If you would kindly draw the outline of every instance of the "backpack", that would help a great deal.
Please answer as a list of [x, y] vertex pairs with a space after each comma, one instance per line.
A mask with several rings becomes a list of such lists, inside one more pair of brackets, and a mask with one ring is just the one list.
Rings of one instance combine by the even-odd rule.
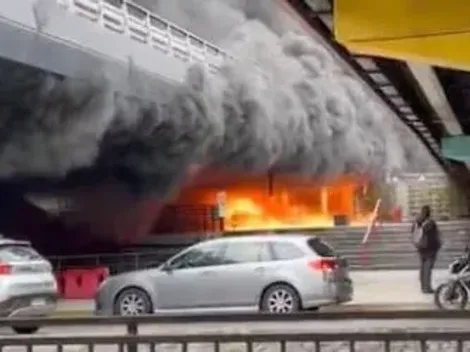
[[416, 248], [419, 249], [425, 249], [427, 246], [427, 242], [428, 240], [426, 236], [424, 236], [424, 227], [428, 224], [430, 220], [426, 219], [421, 225], [416, 224], [415, 228], [412, 235], [413, 237], [413, 242]]

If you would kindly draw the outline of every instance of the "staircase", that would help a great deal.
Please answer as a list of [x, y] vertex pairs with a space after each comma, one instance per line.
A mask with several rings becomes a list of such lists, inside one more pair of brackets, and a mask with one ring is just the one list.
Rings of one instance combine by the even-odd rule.
[[[418, 257], [411, 241], [410, 224], [388, 224], [378, 228], [376, 232], [370, 236], [368, 244], [364, 247], [361, 243], [366, 228], [348, 228], [320, 231], [316, 234], [334, 247], [338, 253], [348, 259], [352, 270], [400, 270], [417, 269], [419, 264]], [[439, 223], [443, 244], [436, 263], [436, 268], [446, 268], [451, 261], [462, 254], [466, 244], [470, 244], [470, 221], [450, 221]]]
[[[411, 243], [410, 224], [388, 224], [378, 228], [377, 232], [370, 236], [367, 247], [360, 245], [366, 229], [362, 227], [339, 227], [335, 228], [309, 231], [312, 235], [317, 235], [331, 245], [342, 256], [348, 259], [351, 270], [417, 270], [419, 265], [417, 253]], [[93, 265], [107, 265], [113, 273], [145, 268], [152, 264], [161, 263], [180, 250], [202, 239], [200, 235], [192, 234], [170, 234], [172, 235], [148, 236], [142, 240], [140, 245], [113, 253], [105, 254], [93, 254], [77, 256], [50, 257], [56, 268], [79, 267]], [[454, 222], [440, 222], [439, 226], [442, 234], [443, 247], [438, 257], [436, 268], [445, 268], [452, 260], [461, 255], [467, 242], [470, 244], [470, 221], [456, 221]], [[285, 233], [294, 232], [298, 234], [298, 230], [285, 230], [277, 232]]]

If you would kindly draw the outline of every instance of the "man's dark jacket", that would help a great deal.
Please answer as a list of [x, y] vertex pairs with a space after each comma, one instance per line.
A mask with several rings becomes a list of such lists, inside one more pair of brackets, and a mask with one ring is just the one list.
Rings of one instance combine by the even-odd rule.
[[412, 232], [416, 231], [416, 227], [422, 228], [422, 235], [420, 239], [416, 245], [417, 249], [421, 252], [437, 252], [441, 247], [440, 232], [436, 222], [432, 219], [428, 218], [421, 221], [418, 221], [413, 224]]

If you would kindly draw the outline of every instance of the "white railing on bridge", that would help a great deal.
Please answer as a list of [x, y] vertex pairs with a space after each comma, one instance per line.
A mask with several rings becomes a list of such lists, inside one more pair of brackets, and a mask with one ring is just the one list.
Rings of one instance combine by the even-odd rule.
[[184, 62], [190, 63], [199, 63], [206, 66], [211, 73], [217, 73], [224, 60], [234, 60], [231, 56], [216, 46], [204, 40], [132, 2], [124, 0], [56, 0], [62, 7], [103, 27], [114, 32], [126, 35], [133, 40], [140, 42]]

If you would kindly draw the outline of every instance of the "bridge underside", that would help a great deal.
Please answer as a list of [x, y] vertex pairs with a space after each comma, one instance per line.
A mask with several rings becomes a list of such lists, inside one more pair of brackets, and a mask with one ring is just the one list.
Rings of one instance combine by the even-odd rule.
[[[470, 134], [470, 73], [452, 69], [429, 66], [425, 68], [428, 75], [432, 75], [434, 86], [429, 88], [429, 82], [420, 82], [419, 70], [423, 72], [422, 67], [415, 68], [410, 62], [354, 54], [336, 41], [333, 35], [333, 0], [314, 1], [300, 0], [288, 0], [288, 2], [305, 23], [324, 39], [330, 46], [377, 94], [415, 134], [423, 143], [433, 157], [470, 198], [470, 175], [468, 167], [465, 163], [449, 159], [444, 156], [441, 149], [441, 139], [448, 137], [457, 136], [463, 134]], [[434, 104], [433, 97], [428, 93], [437, 91], [442, 92], [438, 104]], [[442, 105], [447, 105], [447, 110], [442, 110]]]

